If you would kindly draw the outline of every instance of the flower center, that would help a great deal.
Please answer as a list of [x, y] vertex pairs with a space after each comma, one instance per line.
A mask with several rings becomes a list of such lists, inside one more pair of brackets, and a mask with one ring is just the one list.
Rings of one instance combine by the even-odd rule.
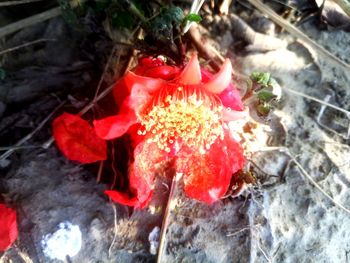
[[202, 153], [209, 149], [218, 137], [223, 139], [224, 135], [222, 116], [222, 107], [221, 100], [215, 95], [209, 94], [202, 90], [201, 86], [183, 86], [168, 85], [155, 94], [151, 102], [140, 115], [141, 123], [144, 129], [138, 131], [139, 136], [149, 134], [149, 140], [157, 143], [160, 149], [170, 152], [173, 146], [178, 147], [182, 143], [190, 147], [195, 147]]

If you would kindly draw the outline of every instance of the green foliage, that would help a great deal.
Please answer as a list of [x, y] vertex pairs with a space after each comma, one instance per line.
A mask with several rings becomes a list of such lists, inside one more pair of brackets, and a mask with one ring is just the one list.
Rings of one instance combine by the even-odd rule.
[[257, 108], [257, 111], [260, 115], [264, 116], [268, 115], [271, 109], [271, 106], [270, 105], [266, 103], [261, 103], [263, 104], [258, 104], [256, 110]]
[[253, 72], [251, 75], [251, 79], [257, 83], [262, 85], [267, 86], [269, 85], [271, 77], [271, 74], [267, 72]]
[[267, 102], [271, 101], [271, 100], [276, 98], [277, 96], [270, 91], [271, 90], [264, 89], [262, 90], [260, 90], [257, 95], [259, 99], [265, 102]]
[[274, 102], [280, 99], [282, 91], [280, 86], [276, 80], [272, 78], [270, 73], [266, 72], [253, 72], [250, 77], [253, 82], [252, 88], [255, 108], [258, 115], [266, 117], [271, 111], [273, 106]]
[[195, 22], [199, 23], [202, 19], [202, 17], [200, 15], [196, 14], [189, 14], [185, 17], [184, 22], [190, 21], [191, 22]]

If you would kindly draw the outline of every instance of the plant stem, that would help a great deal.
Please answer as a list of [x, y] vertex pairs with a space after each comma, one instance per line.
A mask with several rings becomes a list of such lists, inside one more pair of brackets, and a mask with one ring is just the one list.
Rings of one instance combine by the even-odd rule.
[[171, 212], [175, 207], [176, 203], [175, 195], [176, 196], [178, 185], [179, 180], [181, 179], [183, 174], [181, 173], [176, 173], [176, 174], [173, 178], [171, 185], [169, 196], [164, 216], [162, 224], [158, 254], [157, 263], [161, 263], [163, 262], [162, 257], [164, 253], [164, 248], [166, 240], [166, 235], [167, 229], [169, 225], [169, 221]]

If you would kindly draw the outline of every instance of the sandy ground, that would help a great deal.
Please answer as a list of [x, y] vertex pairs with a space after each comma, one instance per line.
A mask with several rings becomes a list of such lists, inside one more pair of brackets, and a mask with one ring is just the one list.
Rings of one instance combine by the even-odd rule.
[[[171, 214], [163, 262], [319, 262], [348, 262], [350, 249], [349, 214], [332, 203], [305, 177], [285, 153], [278, 151], [258, 151], [263, 147], [286, 147], [317, 183], [338, 202], [347, 207], [350, 202], [349, 188], [350, 184], [350, 157], [349, 138], [345, 139], [348, 131], [349, 119], [334, 110], [291, 93], [283, 88], [283, 96], [274, 113], [266, 124], [258, 124], [251, 132], [241, 136], [247, 149], [247, 154], [260, 185], [248, 188], [240, 197], [227, 199], [209, 206], [190, 200], [179, 193], [176, 205]], [[110, 204], [103, 194], [106, 185], [96, 183], [95, 175], [83, 167], [67, 161], [52, 145], [49, 149], [22, 150], [12, 157], [0, 177], [1, 190], [17, 209], [20, 235], [16, 245], [0, 257], [0, 262], [60, 262], [45, 257], [41, 243], [43, 237], [57, 230], [59, 223], [67, 221], [79, 226], [82, 234], [82, 246], [80, 252], [66, 261], [71, 262], [154, 262], [156, 258], [150, 252], [149, 233], [157, 226], [161, 226], [161, 212], [153, 207], [131, 213], [126, 207]], [[349, 72], [338, 65], [320, 56], [316, 52], [284, 32], [277, 37], [286, 41], [287, 45], [268, 51], [259, 51], [259, 47], [250, 52], [237, 55], [233, 59], [236, 70], [248, 74], [254, 71], [268, 71], [279, 81], [282, 87], [302, 92], [323, 100], [329, 95], [329, 102], [345, 109], [350, 109]], [[300, 28], [312, 38], [342, 59], [349, 62], [350, 35], [341, 31], [320, 31], [311, 24], [305, 24]], [[216, 39], [221, 45], [221, 52], [230, 52], [236, 37], [230, 26], [223, 26], [221, 37]], [[212, 23], [227, 24], [230, 19], [215, 19]], [[242, 127], [238, 124], [232, 128], [238, 133]], [[45, 134], [49, 134], [48, 126]]]

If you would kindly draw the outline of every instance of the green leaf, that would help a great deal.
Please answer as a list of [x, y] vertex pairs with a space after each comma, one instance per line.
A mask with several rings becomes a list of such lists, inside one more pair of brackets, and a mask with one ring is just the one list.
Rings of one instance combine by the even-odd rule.
[[253, 72], [251, 75], [251, 79], [259, 84], [266, 86], [268, 86], [270, 82], [271, 76], [271, 74], [267, 72]]
[[263, 116], [267, 116], [269, 113], [271, 109], [269, 105], [265, 103], [261, 104], [260, 103], [257, 107], [257, 110], [258, 114], [259, 114]]
[[268, 102], [277, 97], [277, 96], [270, 91], [266, 89], [262, 89], [264, 90], [259, 91], [257, 95], [259, 99], [265, 102]]
[[191, 13], [192, 14], [188, 14], [185, 19], [186, 21], [195, 22], [199, 23], [202, 19], [202, 17], [201, 16], [197, 14]]
[[184, 17], [184, 14], [181, 8], [175, 6], [171, 6], [165, 9], [167, 10], [165, 11], [163, 16], [162, 16], [168, 23], [172, 23], [179, 24], [183, 21]]
[[6, 77], [6, 71], [4, 69], [0, 68], [0, 80], [4, 80]]

